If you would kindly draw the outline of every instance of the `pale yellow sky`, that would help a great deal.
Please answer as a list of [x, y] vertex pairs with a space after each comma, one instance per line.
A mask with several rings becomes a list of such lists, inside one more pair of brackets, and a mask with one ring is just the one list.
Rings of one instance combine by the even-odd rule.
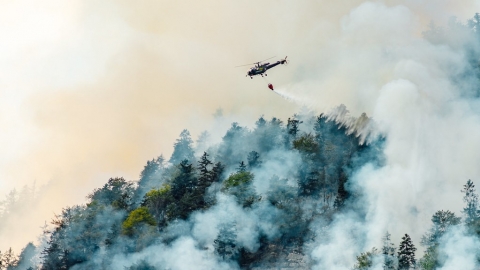
[[[315, 109], [322, 111], [344, 103], [355, 116], [366, 111], [370, 116], [376, 109], [370, 96], [354, 90], [360, 85], [366, 89], [377, 88], [393, 76], [389, 66], [378, 68], [384, 72], [371, 77], [356, 71], [374, 69], [375, 59], [357, 59], [351, 64], [349, 58], [358, 56], [357, 43], [368, 31], [348, 28], [349, 20], [363, 20], [348, 15], [365, 1], [358, 0], [332, 1], [216, 1], [30, 1], [0, 1], [0, 145], [0, 198], [14, 188], [18, 189], [26, 185], [49, 185], [38, 206], [27, 218], [31, 226], [19, 233], [9, 225], [8, 235], [0, 230], [0, 238], [6, 237], [7, 241], [0, 241], [0, 251], [12, 246], [18, 249], [41, 232], [37, 228], [63, 207], [83, 202], [86, 195], [111, 177], [122, 176], [130, 180], [136, 180], [147, 160], [162, 154], [169, 156], [174, 142], [182, 129], [188, 128], [195, 137], [202, 131], [215, 127], [212, 115], [217, 108], [223, 108], [227, 118], [237, 121], [242, 125], [250, 125], [261, 115], [286, 119], [299, 107], [270, 92], [261, 78], [245, 78], [246, 69], [233, 67], [274, 56], [282, 58], [288, 55], [291, 62], [290, 66], [274, 68], [267, 79], [277, 87], [290, 91], [297, 91], [315, 101]], [[410, 29], [406, 36], [419, 36], [431, 19], [444, 24], [452, 14], [464, 19], [471, 17], [475, 11], [480, 11], [478, 1], [437, 1], [400, 0], [396, 1], [374, 1], [390, 7], [405, 6], [407, 18], [386, 23], [402, 25], [401, 29]], [[382, 20], [390, 20], [378, 14], [370, 14]], [[371, 35], [374, 44], [382, 37]], [[361, 38], [348, 32], [363, 33]]]

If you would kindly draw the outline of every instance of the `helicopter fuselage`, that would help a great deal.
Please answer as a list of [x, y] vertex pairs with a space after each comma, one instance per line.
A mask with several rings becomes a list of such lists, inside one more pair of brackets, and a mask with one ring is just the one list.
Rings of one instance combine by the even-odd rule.
[[247, 76], [249, 76], [252, 78], [257, 75], [263, 75], [268, 70], [280, 64], [284, 64], [288, 61], [286, 59], [282, 59], [282, 60], [276, 62], [272, 64], [268, 63], [260, 64], [262, 65], [258, 64], [256, 66], [251, 68], [249, 72], [248, 70]]

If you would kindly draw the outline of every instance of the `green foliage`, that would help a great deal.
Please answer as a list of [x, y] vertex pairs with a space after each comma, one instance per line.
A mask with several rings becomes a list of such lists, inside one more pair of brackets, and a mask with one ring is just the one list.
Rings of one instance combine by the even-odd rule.
[[480, 221], [480, 211], [479, 207], [480, 207], [478, 199], [478, 194], [476, 193], [475, 186], [471, 180], [468, 180], [466, 184], [465, 183], [464, 188], [461, 192], [465, 194], [463, 198], [463, 199], [466, 204], [465, 208], [464, 206], [462, 213], [463, 211], [465, 218], [465, 223], [467, 224], [471, 224]]
[[127, 181], [123, 178], [110, 178], [106, 184], [101, 188], [95, 189], [94, 192], [87, 196], [91, 201], [89, 205], [93, 203], [93, 205], [97, 204], [97, 203], [105, 205], [111, 205], [116, 208], [121, 209], [128, 209], [132, 203], [132, 199], [134, 191], [133, 183]]
[[199, 207], [201, 208], [205, 207], [204, 195], [206, 190], [214, 181], [214, 176], [215, 172], [211, 169], [212, 165], [212, 162], [208, 159], [208, 155], [205, 151], [199, 162], [197, 167], [199, 171], [198, 183], [196, 191], [199, 201]]
[[253, 173], [246, 171], [238, 172], [233, 174], [223, 182], [223, 186], [222, 190], [225, 192], [230, 194], [234, 196], [237, 202], [245, 207], [249, 207], [256, 201], [260, 199], [256, 194], [254, 189], [251, 184], [254, 177]]
[[147, 224], [153, 226], [157, 225], [156, 224], [155, 220], [153, 217], [149, 212], [147, 207], [140, 207], [130, 212], [130, 213], [127, 218], [123, 223], [122, 226], [122, 230], [123, 234], [129, 235], [133, 235], [135, 227], [136, 227], [140, 224]]
[[224, 260], [234, 260], [237, 258], [238, 254], [236, 226], [235, 223], [225, 223], [220, 226], [218, 235], [214, 242], [215, 253], [220, 256]]
[[142, 205], [147, 207], [149, 211], [153, 216], [160, 226], [165, 225], [167, 220], [166, 211], [168, 205], [174, 202], [173, 198], [171, 194], [171, 186], [167, 184], [158, 189], [153, 189], [148, 192], [145, 196]]
[[239, 173], [246, 172], [247, 168], [247, 167], [244, 162], [245, 161], [241, 161], [238, 168], [237, 169], [237, 173]]
[[288, 134], [289, 134], [294, 138], [296, 137], [299, 132], [299, 124], [303, 122], [296, 119], [295, 120], [296, 116], [295, 114], [293, 118], [288, 118], [287, 122], [287, 126]]
[[186, 219], [193, 211], [207, 207], [207, 204], [205, 200], [205, 193], [207, 189], [212, 183], [216, 181], [219, 176], [217, 174], [222, 172], [223, 168], [219, 162], [210, 170], [212, 163], [208, 158], [208, 154], [204, 152], [204, 154], [201, 158], [197, 167], [200, 172], [199, 177], [195, 174], [195, 168], [185, 160], [178, 165], [179, 171], [178, 175], [173, 179], [171, 191], [175, 203], [169, 204], [166, 210], [167, 215], [170, 220], [179, 218], [182, 219]]
[[212, 173], [211, 171], [212, 177], [212, 182], [221, 182], [223, 173], [225, 168], [225, 167], [221, 162], [217, 162], [212, 169]]
[[156, 198], [162, 198], [167, 197], [171, 190], [171, 186], [167, 184], [162, 187], [158, 189], [153, 189], [146, 193], [145, 198], [147, 200], [152, 200]]
[[199, 205], [197, 204], [198, 200], [198, 198], [195, 193], [191, 192], [186, 192], [180, 199], [175, 201], [174, 203], [168, 205], [167, 210], [167, 214], [169, 219], [172, 220], [179, 218], [181, 219], [185, 219], [194, 211], [198, 209]]
[[[44, 269], [68, 269], [79, 263], [86, 267], [95, 264], [93, 258], [100, 248], [107, 254], [102, 260], [102, 265], [108, 265], [110, 252], [121, 250], [128, 252], [136, 252], [156, 242], [167, 245], [182, 235], [183, 231], [191, 228], [176, 229], [189, 223], [180, 220], [189, 218], [194, 211], [205, 210], [214, 205], [218, 192], [228, 193], [242, 207], [249, 207], [252, 214], [264, 213], [262, 217], [275, 222], [276, 235], [272, 240], [263, 234], [258, 251], [248, 251], [252, 256], [252, 262], [261, 260], [262, 254], [272, 249], [281, 249], [282, 245], [287, 245], [291, 248], [302, 246], [304, 241], [315, 238], [311, 222], [316, 218], [324, 219], [327, 227], [333, 211], [325, 211], [325, 205], [330, 206], [337, 197], [336, 205], [339, 209], [348, 195], [344, 185], [349, 181], [344, 169], [348, 169], [354, 155], [361, 155], [359, 148], [353, 147], [358, 141], [350, 137], [332, 121], [328, 123], [323, 116], [315, 134], [305, 134], [299, 128], [300, 121], [293, 118], [289, 119], [287, 127], [282, 126], [282, 121], [276, 118], [268, 122], [262, 118], [258, 120], [256, 129], [250, 130], [233, 123], [219, 146], [209, 149], [210, 155], [205, 152], [195, 163], [189, 132], [184, 131], [176, 142], [171, 161], [188, 156], [172, 166], [165, 164], [162, 157], [148, 161], [141, 174], [137, 187], [121, 178], [112, 178], [106, 184], [89, 195], [90, 201], [87, 206], [66, 209], [54, 222], [54, 229], [47, 234], [50, 238], [44, 253]], [[262, 161], [269, 165], [271, 160], [277, 163], [290, 156], [301, 164], [280, 178], [272, 174], [263, 200], [256, 192], [253, 184], [254, 174], [248, 170], [263, 171]], [[216, 256], [225, 260], [236, 260], [241, 250], [249, 250], [237, 244], [235, 224], [223, 224], [214, 243]], [[140, 261], [131, 269], [148, 269], [152, 266]], [[223, 174], [225, 170], [236, 171], [225, 179]], [[312, 209], [305, 209], [306, 204], [313, 205]], [[367, 258], [371, 260], [373, 255], [369, 251]]]
[[293, 141], [293, 147], [303, 153], [310, 154], [314, 154], [318, 152], [319, 148], [318, 144], [315, 138], [312, 134], [309, 133], [304, 135]]
[[[257, 143], [255, 149], [260, 153], [266, 153], [274, 149], [278, 149], [284, 147], [284, 129], [282, 121], [274, 117], [268, 122], [262, 117], [255, 123], [257, 127], [252, 133], [253, 141]], [[235, 160], [237, 162], [243, 158]]]
[[267, 122], [264, 118], [263, 115], [255, 122], [257, 129], [260, 128], [262, 128], [266, 126]]
[[433, 270], [440, 266], [438, 260], [438, 246], [434, 245], [436, 246], [431, 246], [427, 248], [423, 257], [419, 260], [418, 264], [422, 270]]
[[298, 222], [298, 220], [306, 220], [304, 215], [305, 213], [302, 203], [302, 201], [298, 196], [296, 189], [292, 186], [286, 178], [280, 178], [277, 176], [273, 176], [270, 181], [271, 185], [271, 190], [268, 191], [265, 198], [274, 206], [281, 211], [281, 215], [276, 223], [282, 235], [282, 240], [287, 242], [304, 241], [302, 240], [305, 236], [304, 233], [308, 228], [308, 222]]
[[108, 238], [108, 230], [104, 230], [115, 224], [121, 223], [124, 216], [124, 210], [118, 210], [110, 205], [106, 205], [98, 203], [93, 206], [78, 206], [67, 208], [62, 210], [61, 214], [56, 215], [52, 223], [55, 227], [50, 231], [46, 231], [46, 236], [49, 238], [47, 247], [43, 250], [44, 258], [42, 269], [67, 269], [76, 264], [82, 263], [92, 258], [93, 254], [105, 243]]
[[382, 240], [383, 240], [382, 253], [384, 261], [383, 264], [383, 269], [386, 270], [393, 270], [397, 269], [398, 258], [396, 256], [395, 252], [396, 250], [393, 243], [391, 241], [390, 237], [391, 237], [390, 233], [386, 232], [386, 233]]
[[42, 269], [67, 269], [77, 263], [85, 261], [85, 253], [90, 253], [92, 246], [88, 247], [88, 252], [83, 252], [83, 254], [78, 253], [78, 247], [81, 247], [82, 245], [78, 238], [78, 233], [74, 237], [69, 233], [73, 226], [77, 225], [78, 217], [83, 209], [79, 206], [75, 207], [62, 209], [61, 214], [55, 215], [55, 219], [51, 223], [56, 227], [51, 231], [46, 231], [45, 233], [50, 235], [50, 238], [47, 243], [48, 244], [43, 251], [44, 256], [43, 260]]
[[403, 236], [398, 251], [398, 265], [400, 270], [405, 270], [414, 268], [416, 264], [415, 254], [416, 248], [413, 243], [409, 235], [405, 234], [404, 238]]
[[178, 166], [179, 172], [177, 176], [173, 180], [171, 184], [171, 192], [173, 196], [176, 200], [180, 200], [186, 192], [192, 192], [196, 187], [197, 183], [197, 179], [194, 173], [194, 169], [191, 163], [190, 163], [185, 158]]
[[140, 179], [138, 183], [138, 186], [135, 193], [135, 198], [138, 202], [144, 195], [148, 191], [156, 187], [157, 186], [165, 167], [164, 163], [164, 159], [162, 155], [157, 158], [147, 162], [142, 171], [140, 175]]
[[455, 213], [448, 211], [440, 210], [433, 215], [431, 220], [433, 224], [430, 230], [423, 236], [421, 241], [422, 245], [428, 247], [437, 245], [439, 240], [446, 232], [450, 227], [460, 224], [461, 219], [454, 214]]
[[440, 210], [435, 213], [432, 217], [432, 226], [426, 234], [422, 237], [421, 244], [427, 248], [423, 257], [419, 262], [419, 263], [423, 269], [434, 269], [440, 265], [441, 258], [439, 258], [438, 253], [439, 239], [446, 233], [450, 227], [460, 224], [461, 219], [458, 217], [456, 217], [454, 213], [449, 211]]
[[323, 186], [325, 178], [323, 171], [319, 171], [314, 168], [311, 164], [306, 163], [300, 172], [300, 176], [298, 181], [298, 185], [299, 189], [298, 192], [300, 196], [318, 197]]
[[223, 142], [221, 146], [219, 147], [218, 152], [218, 156], [222, 163], [229, 165], [234, 164], [243, 159], [244, 152], [240, 150], [238, 146], [244, 143], [245, 139], [248, 134], [248, 130], [245, 128], [238, 125], [238, 123], [234, 122], [226, 133], [224, 137], [222, 138]]
[[469, 224], [469, 227], [472, 232], [473, 233], [478, 236], [480, 237], [480, 219], [478, 220], [476, 220], [476, 221]]
[[354, 269], [357, 269], [366, 270], [373, 266], [373, 261], [375, 257], [376, 256], [380, 253], [378, 251], [374, 246], [371, 251], [366, 252], [362, 253], [358, 256], [357, 257], [357, 261], [355, 265], [354, 264]]
[[231, 175], [225, 180], [223, 184], [225, 189], [228, 189], [234, 187], [251, 183], [253, 179], [254, 175], [250, 172], [246, 171], [242, 171], [244, 172], [238, 172]]
[[[271, 222], [278, 232], [271, 240], [261, 232], [258, 250], [251, 251], [252, 265], [239, 266], [246, 269], [261, 265], [268, 257], [279, 261], [285, 258], [275, 257], [275, 248], [288, 255], [293, 248], [300, 249], [313, 237], [317, 243], [323, 240], [318, 226], [330, 227], [335, 211], [326, 211], [334, 198], [333, 207], [349, 211], [364, 210], [362, 208], [348, 208], [355, 205], [357, 191], [349, 191], [349, 175], [367, 162], [382, 166], [381, 141], [366, 145], [350, 128], [352, 124], [356, 126], [359, 122], [343, 124], [335, 115], [347, 115], [346, 107], [339, 106], [335, 114], [312, 117], [304, 115], [289, 117], [285, 124], [275, 116], [268, 122], [262, 115], [251, 130], [234, 122], [219, 144], [209, 148], [209, 155], [205, 152], [197, 164], [195, 159], [200, 153], [194, 153], [193, 141], [188, 130], [183, 130], [174, 144], [174, 150], [168, 164], [160, 157], [147, 162], [140, 175], [138, 186], [121, 178], [111, 178], [103, 187], [96, 189], [88, 196], [89, 204], [64, 209], [52, 222], [52, 228], [45, 232], [46, 245], [43, 251], [42, 269], [107, 269], [111, 264], [105, 263], [106, 267], [87, 267], [87, 263], [101, 259], [99, 253], [107, 257], [119, 251], [127, 253], [138, 251], [156, 241], [168, 246], [170, 238], [159, 237], [158, 230], [180, 237], [190, 232], [196, 220], [174, 223], [174, 219], [186, 219], [195, 211], [203, 211], [215, 204], [215, 196], [220, 191], [228, 194], [244, 207], [251, 206], [247, 213], [261, 220], [268, 219], [262, 229]], [[446, 27], [439, 27], [432, 22], [423, 36], [430, 42], [462, 56], [462, 68], [449, 74], [449, 81], [458, 86], [458, 97], [467, 100], [477, 100], [480, 95], [480, 49], [480, 13], [464, 24], [453, 18]], [[357, 258], [356, 269], [365, 269], [383, 261], [383, 269], [406, 269], [415, 267], [415, 247], [408, 234], [403, 237], [398, 251], [393, 245], [387, 232], [380, 255], [376, 249], [360, 254]], [[431, 229], [421, 238], [426, 251], [418, 265], [425, 269], [434, 269], [443, 264], [440, 255], [440, 241], [447, 231], [462, 221], [453, 212], [441, 210], [433, 215]], [[242, 241], [237, 241], [235, 224], [222, 224], [214, 243], [216, 259], [235, 260]], [[468, 180], [462, 191], [465, 204], [462, 215], [470, 233], [480, 236], [480, 218], [478, 196], [472, 181]], [[14, 190], [0, 204], [0, 218], [7, 220], [13, 215], [17, 215], [28, 198], [38, 197], [33, 191], [25, 191], [26, 197]], [[247, 170], [254, 171], [263, 178], [271, 178], [261, 187], [265, 199], [256, 205], [260, 198], [253, 187], [253, 174]], [[1, 256], [2, 266], [15, 264], [15, 255], [10, 251], [3, 252]], [[19, 264], [31, 257], [35, 248], [32, 244], [21, 254]], [[197, 149], [205, 150], [208, 134], [203, 132], [198, 141]], [[288, 173], [272, 171], [284, 161], [288, 168], [296, 164]], [[151, 265], [142, 260], [130, 269], [152, 269]], [[358, 220], [365, 220], [366, 212], [357, 211]], [[235, 172], [224, 181], [223, 171]], [[176, 228], [177, 224], [189, 224], [181, 229]], [[32, 208], [32, 199], [27, 207]], [[219, 110], [217, 117], [222, 117]], [[208, 203], [205, 196], [210, 196]], [[141, 207], [137, 208], [142, 199]]]
[[267, 193], [267, 198], [270, 202], [273, 205], [280, 209], [285, 209], [296, 204], [295, 200], [297, 197], [297, 193], [292, 186], [288, 184], [288, 179], [284, 178], [280, 178], [277, 176], [273, 176], [271, 180], [270, 180], [272, 187]]

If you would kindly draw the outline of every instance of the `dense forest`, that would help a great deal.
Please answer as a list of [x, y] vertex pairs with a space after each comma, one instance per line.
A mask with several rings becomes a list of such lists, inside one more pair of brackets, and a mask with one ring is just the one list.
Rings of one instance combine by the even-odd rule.
[[[367, 144], [361, 144], [354, 130], [323, 115], [295, 115], [284, 123], [275, 117], [269, 120], [260, 117], [252, 131], [233, 122], [220, 144], [211, 146], [203, 152], [197, 152], [188, 130], [183, 130], [175, 143], [173, 153], [168, 160], [161, 156], [146, 163], [138, 182], [131, 182], [121, 178], [112, 178], [102, 187], [88, 194], [88, 204], [66, 208], [52, 220], [52, 227], [45, 231], [47, 243], [41, 252], [41, 269], [69, 269], [75, 266], [81, 269], [99, 269], [116, 263], [112, 261], [119, 252], [124, 255], [141, 253], [150, 247], [167, 249], [193, 238], [196, 242], [194, 247], [216, 262], [212, 268], [253, 267], [263, 267], [268, 264], [292, 261], [299, 266], [308, 267], [308, 259], [302, 255], [304, 243], [315, 241], [316, 236], [311, 224], [320, 217], [328, 221], [336, 213], [346, 207], [360, 195], [348, 189], [348, 175], [357, 167], [369, 161], [379, 167], [382, 163], [381, 154], [382, 139], [378, 139]], [[31, 242], [17, 259], [11, 250], [4, 253], [3, 262], [9, 269], [29, 264], [36, 248]], [[146, 258], [137, 262], [133, 261], [129, 269], [156, 269], [160, 266]], [[208, 139], [208, 133], [203, 133], [195, 144], [197, 148], [203, 147]]]
[[[0, 269], [312, 269], [318, 259], [311, 256], [314, 246], [331, 237], [328, 229], [337, 215], [355, 215], [358, 220], [365, 219], [366, 211], [360, 202], [364, 194], [351, 180], [357, 170], [365, 166], [384, 167], [383, 146], [389, 138], [371, 131], [375, 129], [375, 123], [365, 115], [347, 119], [338, 116], [348, 113], [343, 105], [332, 113], [315, 115], [307, 111], [296, 114], [286, 120], [258, 118], [252, 129], [233, 122], [219, 143], [212, 144], [207, 130], [194, 142], [188, 130], [183, 130], [174, 144], [174, 151], [168, 159], [161, 155], [147, 162], [137, 181], [129, 181], [121, 177], [110, 178], [105, 184], [88, 194], [86, 204], [64, 208], [44, 230], [43, 242], [36, 246], [30, 242], [18, 256], [11, 249], [0, 252]], [[355, 269], [432, 269], [453, 267], [444, 255], [445, 246], [457, 247], [454, 239], [464, 238], [471, 245], [461, 245], [480, 264], [480, 207], [474, 181], [465, 178], [465, 186], [457, 188], [465, 204], [461, 214], [439, 209], [431, 218], [431, 229], [420, 239], [412, 239], [406, 231], [400, 243], [393, 243], [389, 232], [385, 231], [381, 247], [370, 249], [356, 255]], [[480, 76], [479, 53], [476, 46], [480, 39], [480, 14], [464, 24], [453, 19], [446, 28], [439, 28], [432, 23], [424, 35], [429, 42], [464, 50], [471, 60], [468, 70], [452, 75], [452, 80], [476, 82], [463, 88], [465, 97], [476, 98], [480, 96], [479, 80]], [[460, 35], [470, 37], [466, 43], [457, 44], [454, 37]], [[424, 250], [422, 258], [417, 258], [420, 245]], [[8, 196], [31, 197], [12, 193]], [[7, 198], [6, 202], [15, 202], [14, 198]], [[8, 218], [6, 210], [1, 215]]]

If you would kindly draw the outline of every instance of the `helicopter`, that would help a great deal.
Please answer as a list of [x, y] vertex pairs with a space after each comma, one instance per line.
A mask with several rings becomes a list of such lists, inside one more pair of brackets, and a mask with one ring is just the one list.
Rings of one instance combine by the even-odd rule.
[[255, 66], [251, 68], [248, 72], [246, 76], [250, 76], [251, 79], [253, 79], [253, 76], [257, 75], [261, 75], [263, 77], [264, 75], [267, 76], [266, 71], [280, 64], [288, 64], [287, 57], [287, 55], [285, 58], [271, 64], [267, 62], [268, 63], [262, 63], [265, 61], [274, 58], [274, 57], [269, 58], [261, 61], [249, 64], [238, 66], [237, 67], [252, 65], [254, 64]]

